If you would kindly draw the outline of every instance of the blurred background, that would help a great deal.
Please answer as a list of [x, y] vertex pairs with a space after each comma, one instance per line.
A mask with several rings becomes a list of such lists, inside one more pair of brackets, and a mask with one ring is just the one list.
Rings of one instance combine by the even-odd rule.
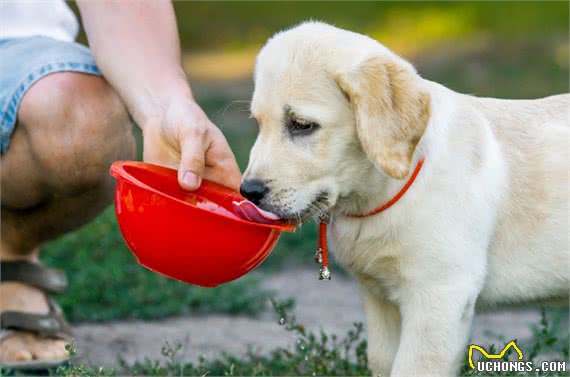
[[[252, 70], [257, 51], [273, 33], [309, 19], [323, 21], [373, 37], [413, 63], [421, 75], [459, 92], [503, 98], [535, 98], [569, 91], [569, 2], [196, 2], [176, 1], [175, 6], [183, 53], [183, 63], [198, 101], [227, 137], [242, 170], [246, 167], [249, 153], [257, 132], [255, 123], [248, 118], [248, 103], [253, 89]], [[283, 234], [277, 248], [254, 273], [232, 283], [213, 289], [195, 287], [164, 278], [139, 266], [124, 244], [115, 222], [113, 208], [109, 209], [89, 225], [47, 245], [44, 260], [49, 265], [66, 269], [71, 282], [68, 291], [59, 299], [71, 321], [78, 323], [131, 319], [153, 319], [214, 313], [258, 317], [267, 309], [267, 298], [287, 291], [292, 302], [306, 290], [324, 290], [316, 279], [317, 271], [312, 259], [316, 243], [316, 225], [307, 224], [294, 234]], [[295, 281], [308, 268], [314, 276], [309, 285], [295, 286]], [[335, 267], [335, 274], [343, 274]]]

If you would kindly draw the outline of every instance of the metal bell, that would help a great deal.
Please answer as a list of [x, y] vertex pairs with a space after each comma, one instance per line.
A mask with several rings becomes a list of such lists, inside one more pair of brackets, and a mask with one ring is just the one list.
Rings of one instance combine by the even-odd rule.
[[319, 280], [331, 280], [331, 273], [328, 267], [323, 267], [320, 269]]

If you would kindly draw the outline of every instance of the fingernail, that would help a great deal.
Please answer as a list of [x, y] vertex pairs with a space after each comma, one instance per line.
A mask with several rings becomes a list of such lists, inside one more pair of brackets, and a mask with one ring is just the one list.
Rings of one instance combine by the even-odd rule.
[[182, 181], [186, 186], [194, 188], [198, 188], [200, 184], [200, 177], [193, 173], [188, 171], [184, 173]]

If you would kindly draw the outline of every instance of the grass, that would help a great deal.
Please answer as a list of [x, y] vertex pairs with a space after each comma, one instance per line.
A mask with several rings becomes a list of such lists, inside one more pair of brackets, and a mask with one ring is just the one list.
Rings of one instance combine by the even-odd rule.
[[[371, 372], [368, 367], [367, 346], [362, 323], [356, 323], [341, 337], [311, 330], [299, 323], [291, 312], [291, 302], [279, 302], [271, 300], [280, 325], [286, 331], [295, 335], [295, 343], [287, 347], [276, 348], [265, 354], [258, 354], [249, 349], [244, 356], [225, 354], [218, 358], [209, 360], [203, 357], [194, 362], [180, 359], [181, 344], [164, 343], [161, 350], [162, 358], [157, 360], [146, 359], [131, 364], [119, 359], [119, 369], [109, 369], [98, 366], [72, 363], [51, 371], [49, 375], [83, 377], [128, 375], [133, 376], [312, 376], [370, 376]], [[524, 361], [532, 361], [536, 367], [548, 354], [548, 360], [569, 360], [568, 343], [570, 339], [567, 334], [563, 335], [560, 329], [562, 315], [543, 311], [541, 321], [535, 325], [533, 338], [529, 344], [518, 343], [525, 355]], [[553, 374], [540, 372], [510, 373], [484, 373], [473, 370], [469, 367], [466, 348], [466, 356], [460, 371], [461, 376], [569, 376], [569, 373]], [[494, 353], [505, 345], [505, 341], [485, 348]], [[71, 344], [66, 348], [72, 356], [76, 354], [75, 347]], [[13, 371], [3, 370], [0, 375], [15, 375]], [[502, 360], [514, 360], [510, 351]]]
[[[285, 331], [292, 332], [296, 338], [295, 343], [288, 348], [277, 348], [264, 356], [248, 351], [245, 357], [226, 355], [218, 359], [209, 361], [203, 358], [196, 364], [184, 362], [175, 358], [180, 346], [165, 344], [162, 350], [163, 362], [147, 360], [133, 365], [122, 364], [126, 372], [136, 375], [181, 376], [205, 375], [248, 376], [370, 376], [372, 371], [368, 368], [367, 345], [362, 323], [355, 323], [342, 338], [324, 333], [311, 331], [297, 321], [294, 315], [290, 315], [290, 306], [286, 303], [271, 301], [279, 319], [278, 323], [283, 326]], [[568, 346], [570, 338], [559, 331], [562, 317], [554, 312], [547, 313], [543, 309], [540, 323], [534, 326], [534, 335], [531, 343], [522, 346], [526, 356], [524, 360], [533, 362], [537, 366], [545, 354], [549, 355], [548, 360], [570, 360]], [[485, 373], [472, 370], [468, 364], [467, 352], [460, 371], [460, 376], [570, 376], [570, 372], [561, 374], [554, 374], [541, 372], [523, 373]], [[502, 348], [506, 341], [499, 344], [487, 348], [492, 352]], [[512, 349], [501, 360], [513, 360]]]
[[256, 376], [277, 375], [314, 376], [318, 375], [343, 376], [369, 375], [366, 353], [366, 344], [361, 323], [355, 323], [343, 338], [339, 339], [334, 335], [328, 335], [323, 332], [317, 333], [309, 331], [289, 313], [290, 304], [272, 301], [274, 308], [279, 315], [279, 323], [286, 331], [291, 332], [296, 336], [295, 344], [287, 348], [278, 348], [271, 351], [266, 355], [259, 355], [248, 349], [245, 357], [226, 354], [220, 358], [212, 360], [200, 358], [197, 363], [188, 363], [177, 359], [176, 355], [180, 349], [180, 345], [165, 344], [162, 349], [163, 361], [147, 359], [143, 361], [132, 365], [122, 364], [124, 370], [137, 375], [152, 375], [165, 376], [174, 374], [182, 376], [204, 375], [237, 376]]
[[174, 3], [184, 48], [196, 50], [237, 49], [260, 45], [275, 32], [309, 19], [321, 20], [380, 39], [397, 50], [415, 48], [441, 42], [456, 42], [458, 38], [464, 38], [476, 34], [504, 35], [510, 37], [514, 35], [534, 35], [559, 31], [568, 33], [568, 2], [563, 2], [519, 1], [510, 3], [498, 2], [439, 2], [417, 1], [404, 3], [397, 1], [367, 2], [330, 2], [325, 6], [319, 1], [296, 2], [292, 1], [272, 2], [268, 1], [252, 2], [191, 2], [179, 1]]

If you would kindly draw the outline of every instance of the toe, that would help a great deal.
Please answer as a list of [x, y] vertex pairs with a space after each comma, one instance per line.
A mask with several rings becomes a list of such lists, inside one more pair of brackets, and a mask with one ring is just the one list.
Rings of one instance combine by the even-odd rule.
[[67, 357], [67, 351], [65, 350], [65, 346], [67, 342], [63, 340], [43, 339], [38, 339], [35, 343], [33, 349], [33, 354], [35, 357], [35, 359], [42, 360], [59, 360]]
[[40, 338], [35, 335], [30, 333], [22, 332], [11, 336], [3, 341], [0, 345], [0, 362], [4, 362], [8, 363], [15, 362], [24, 362], [32, 360], [38, 360], [47, 361], [64, 359], [68, 357], [68, 353], [65, 347], [68, 342], [60, 339], [52, 339]]
[[15, 362], [23, 362], [28, 361], [33, 359], [33, 354], [29, 351], [25, 345], [17, 335], [14, 335], [2, 341], [2, 343], [0, 346], [0, 361], [8, 363]]
[[32, 353], [27, 350], [15, 350], [9, 357], [12, 361], [17, 362], [23, 362], [28, 361], [33, 359], [33, 357]]

